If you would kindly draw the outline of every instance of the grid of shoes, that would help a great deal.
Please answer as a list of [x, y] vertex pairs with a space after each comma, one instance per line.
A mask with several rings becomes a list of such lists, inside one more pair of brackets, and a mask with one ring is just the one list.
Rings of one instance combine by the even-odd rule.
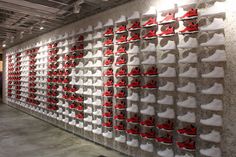
[[152, 7], [141, 15], [137, 10], [130, 17], [121, 16], [117, 20], [109, 19], [103, 24], [99, 21], [95, 27], [90, 26], [75, 33], [61, 35], [56, 39], [49, 40], [45, 43], [39, 43], [32, 47], [19, 50], [7, 54], [8, 70], [8, 95], [9, 101], [43, 114], [80, 129], [103, 137], [107, 139], [112, 139], [116, 142], [152, 154], [154, 153], [162, 157], [191, 157], [198, 156], [221, 157], [220, 143], [221, 139], [224, 84], [224, 68], [226, 60], [226, 54], [224, 48], [224, 21], [225, 15], [224, 2], [218, 2], [214, 0], [209, 2], [194, 0], [184, 0], [176, 4], [159, 11]]

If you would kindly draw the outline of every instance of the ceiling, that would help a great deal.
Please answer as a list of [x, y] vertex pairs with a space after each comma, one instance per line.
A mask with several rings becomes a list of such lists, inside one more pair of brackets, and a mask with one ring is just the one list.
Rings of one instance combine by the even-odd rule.
[[[132, 0], [0, 0], [0, 49], [3, 44], [6, 44], [6, 48], [20, 43], [57, 28], [97, 13], [125, 3]], [[79, 13], [74, 13], [74, 5], [80, 3], [81, 8]], [[45, 28], [41, 30], [40, 27]]]

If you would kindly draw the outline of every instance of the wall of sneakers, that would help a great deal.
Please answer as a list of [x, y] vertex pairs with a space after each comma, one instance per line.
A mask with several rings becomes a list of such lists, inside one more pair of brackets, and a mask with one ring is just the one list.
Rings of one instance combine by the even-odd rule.
[[7, 52], [6, 56], [7, 66], [7, 88], [8, 102], [25, 111], [67, 130], [91, 140], [129, 155], [137, 157], [141, 156], [182, 157], [204, 156], [209, 157], [221, 157], [222, 116], [224, 88], [224, 72], [226, 60], [224, 29], [225, 11], [223, 6], [225, 2], [212, 1], [208, 2], [196, 0], [184, 0], [160, 10], [154, 6], [144, 12], [135, 11], [129, 16], [122, 15], [117, 19], [108, 19], [105, 23], [99, 22], [94, 27], [90, 25], [70, 34], [66, 33], [54, 40], [46, 43], [41, 42], [33, 47]]

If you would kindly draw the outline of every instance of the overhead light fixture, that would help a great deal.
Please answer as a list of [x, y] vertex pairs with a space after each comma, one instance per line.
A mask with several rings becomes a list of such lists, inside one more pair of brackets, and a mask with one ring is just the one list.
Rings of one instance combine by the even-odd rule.
[[40, 30], [43, 30], [45, 28], [42, 26], [41, 25]]
[[3, 44], [2, 46], [3, 48], [6, 47], [6, 44]]

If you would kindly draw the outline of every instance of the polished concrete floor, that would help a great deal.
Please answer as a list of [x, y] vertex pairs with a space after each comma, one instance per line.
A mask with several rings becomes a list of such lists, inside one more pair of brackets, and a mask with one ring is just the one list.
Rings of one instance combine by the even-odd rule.
[[8, 106], [4, 104], [0, 103], [0, 157], [104, 157], [126, 157], [115, 151], [110, 150], [86, 140], [80, 138], [72, 134], [66, 132], [49, 124], [24, 113]]

